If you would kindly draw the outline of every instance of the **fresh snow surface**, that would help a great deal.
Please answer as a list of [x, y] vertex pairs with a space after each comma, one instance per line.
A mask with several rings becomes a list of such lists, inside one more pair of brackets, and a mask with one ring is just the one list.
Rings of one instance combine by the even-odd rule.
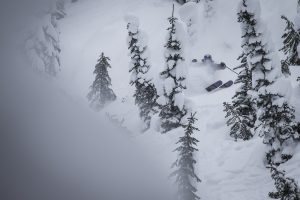
[[[213, 71], [207, 66], [203, 66], [190, 61], [195, 58], [200, 62], [205, 54], [211, 54], [216, 63], [225, 62], [228, 67], [233, 68], [240, 63], [236, 60], [242, 51], [240, 46], [241, 40], [240, 26], [237, 22], [236, 12], [239, 2], [238, 0], [220, 0], [215, 2], [215, 13], [210, 20], [202, 14], [204, 9], [201, 3], [194, 8], [189, 4], [184, 7], [175, 4], [175, 14], [181, 23], [189, 25], [190, 20], [197, 25], [186, 28], [191, 37], [186, 42], [185, 50], [187, 55], [185, 59], [188, 66], [187, 90], [185, 97], [185, 102], [189, 110], [197, 112], [199, 132], [196, 137], [199, 141], [196, 157], [197, 162], [196, 171], [202, 182], [198, 184], [198, 192], [201, 199], [220, 200], [226, 199], [239, 200], [259, 200], [269, 198], [267, 193], [274, 189], [273, 182], [268, 171], [263, 164], [265, 147], [262, 143], [262, 139], [256, 135], [252, 140], [245, 142], [235, 142], [229, 136], [229, 129], [226, 124], [222, 103], [230, 100], [238, 86], [236, 86], [207, 93], [204, 88], [218, 80], [226, 81], [235, 79], [236, 75], [228, 70]], [[107, 106], [102, 113], [95, 115], [100, 117], [103, 113], [107, 112], [114, 115], [120, 120], [125, 119], [123, 124], [130, 132], [130, 137], [155, 160], [154, 164], [165, 174], [166, 178], [171, 172], [170, 165], [176, 160], [175, 143], [182, 134], [182, 130], [178, 129], [166, 134], [160, 134], [157, 130], [157, 116], [153, 118], [151, 129], [145, 133], [140, 133], [142, 125], [138, 115], [138, 110], [134, 103], [133, 96], [134, 88], [129, 85], [130, 77], [128, 70], [130, 61], [126, 39], [128, 34], [124, 17], [133, 15], [138, 17], [140, 28], [147, 33], [150, 56], [151, 68], [155, 83], [160, 91], [162, 83], [158, 77], [164, 66], [164, 47], [168, 24], [167, 18], [171, 16], [172, 0], [111, 0], [107, 1], [91, 0], [83, 0], [67, 6], [67, 17], [60, 21], [62, 70], [58, 78], [58, 85], [66, 91], [71, 99], [80, 104], [87, 105], [86, 95], [94, 77], [92, 72], [99, 56], [102, 51], [110, 58], [112, 67], [109, 71], [112, 81], [112, 87], [118, 98], [115, 102]], [[283, 14], [292, 19], [296, 14], [296, 0], [260, 0], [262, 17], [272, 35], [275, 50], [281, 49], [281, 37], [284, 27], [284, 22], [279, 18]], [[294, 94], [290, 99], [297, 109], [297, 116], [299, 116], [300, 106], [298, 101], [300, 96], [299, 86], [294, 82], [288, 83], [282, 79], [283, 86], [281, 91]], [[295, 157], [282, 167], [287, 170], [288, 174], [300, 181], [300, 173], [299, 168], [300, 154], [296, 153]], [[283, 91], [288, 84], [293, 84], [293, 91]], [[299, 74], [299, 70], [295, 69], [293, 73], [293, 80]]]

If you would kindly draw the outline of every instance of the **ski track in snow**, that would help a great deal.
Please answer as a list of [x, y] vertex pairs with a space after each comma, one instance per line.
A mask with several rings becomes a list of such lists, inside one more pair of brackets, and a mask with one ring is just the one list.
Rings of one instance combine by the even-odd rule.
[[[157, 73], [163, 69], [164, 61], [163, 55], [166, 31], [168, 24], [167, 19], [171, 13], [171, 0], [112, 0], [103, 2], [95, 0], [85, 0], [71, 5], [67, 11], [68, 16], [61, 21], [62, 61], [62, 72], [59, 80], [73, 98], [83, 103], [87, 103], [85, 97], [94, 77], [92, 72], [102, 50], [111, 60], [112, 68], [109, 72], [112, 79], [113, 88], [118, 97], [117, 101], [107, 107], [105, 111], [115, 114], [121, 119], [126, 119], [124, 125], [133, 133], [135, 141], [148, 150], [150, 155], [157, 159], [157, 165], [169, 175], [170, 167], [177, 157], [172, 151], [178, 138], [181, 133], [177, 130], [163, 135], [153, 129], [143, 134], [138, 133], [140, 128], [138, 113], [132, 97], [133, 89], [129, 84], [129, 75], [128, 71], [129, 61], [126, 39], [127, 35], [126, 24], [123, 18], [127, 13], [132, 13], [140, 19], [141, 29], [145, 30], [149, 37], [149, 49], [151, 56], [152, 72]], [[199, 141], [198, 147], [199, 151], [196, 156], [197, 162], [196, 172], [203, 181], [198, 186], [199, 196], [203, 199], [217, 200], [230, 199], [234, 200], [244, 199], [259, 200], [268, 198], [268, 192], [272, 191], [274, 186], [268, 171], [263, 165], [264, 149], [261, 138], [257, 136], [251, 141], [243, 142], [234, 142], [228, 135], [229, 129], [226, 125], [226, 121], [222, 103], [231, 99], [237, 86], [206, 93], [202, 88], [208, 85], [200, 81], [202, 73], [199, 66], [190, 64], [190, 72], [188, 85], [190, 89], [187, 93], [187, 101], [192, 109], [197, 112], [199, 132], [196, 136]], [[200, 25], [197, 30], [198, 38], [189, 45], [189, 60], [193, 58], [200, 60], [205, 54], [210, 53], [217, 64], [223, 60], [229, 67], [233, 68], [239, 64], [236, 59], [241, 51], [240, 44], [240, 28], [236, 20], [236, 10], [237, 0], [218, 1], [217, 9], [223, 9], [222, 13], [217, 10], [216, 14], [209, 24], [200, 14]], [[215, 74], [212, 78], [207, 80], [212, 83], [220, 78], [224, 81], [234, 79], [235, 75], [228, 71], [222, 71]], [[276, 0], [275, 5], [279, 18], [281, 14], [293, 15], [289, 10], [294, 4], [290, 3], [281, 9], [277, 5], [280, 1]], [[265, 8], [264, 20], [270, 20], [273, 16], [274, 12]], [[272, 22], [270, 28], [273, 32], [284, 27], [276, 25]], [[273, 38], [277, 45], [281, 35], [276, 32]], [[179, 19], [178, 11], [180, 6], [176, 5], [176, 15]], [[297, 158], [290, 168], [295, 169]], [[267, 0], [262, 0], [263, 5], [268, 5]]]

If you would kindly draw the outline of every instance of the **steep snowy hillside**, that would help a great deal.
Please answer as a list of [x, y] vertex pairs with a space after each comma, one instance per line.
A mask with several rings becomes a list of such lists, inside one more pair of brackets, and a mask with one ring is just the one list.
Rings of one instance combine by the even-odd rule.
[[0, 194], [2, 199], [18, 199], [31, 200], [35, 199], [54, 200], [64, 200], [69, 199], [78, 200], [87, 199], [91, 200], [102, 199], [109, 199], [113, 200], [122, 199], [169, 199], [168, 188], [162, 172], [155, 165], [152, 158], [148, 156], [146, 151], [129, 138], [126, 131], [115, 126], [108, 120], [101, 117], [84, 105], [75, 102], [73, 97], [65, 91], [58, 88], [43, 76], [41, 77], [27, 68], [15, 67], [10, 63], [10, 69], [0, 69], [1, 89], [2, 96], [0, 105], [1, 113], [0, 128], [1, 136], [0, 147], [1, 167], [0, 171], [2, 188]]
[[[269, 170], [265, 168], [263, 161], [266, 148], [258, 134], [252, 140], [244, 142], [234, 142], [229, 135], [229, 129], [226, 125], [225, 113], [223, 111], [223, 102], [229, 101], [237, 88], [236, 85], [226, 89], [221, 89], [208, 93], [203, 89], [217, 80], [227, 81], [236, 79], [236, 74], [228, 70], [213, 72], [198, 63], [192, 63], [192, 59], [201, 60], [205, 54], [210, 54], [216, 63], [224, 62], [230, 69], [235, 67], [240, 63], [236, 60], [241, 53], [241, 33], [240, 26], [237, 22], [236, 10], [239, 2], [238, 0], [217, 0], [215, 6], [215, 15], [208, 19], [204, 15], [204, 9], [201, 3], [192, 8], [175, 5], [175, 15], [182, 24], [191, 13], [195, 11], [193, 37], [187, 38], [186, 44], [188, 69], [189, 67], [186, 101], [188, 108], [197, 113], [198, 121], [196, 125], [201, 131], [195, 136], [199, 141], [196, 157], [197, 161], [196, 171], [202, 182], [198, 184], [198, 194], [203, 199], [217, 200], [226, 199], [244, 199], [259, 200], [269, 198], [267, 193], [274, 189], [274, 183], [270, 176]], [[164, 66], [164, 47], [168, 24], [167, 19], [171, 14], [173, 0], [111, 0], [107, 1], [91, 0], [84, 0], [67, 6], [67, 17], [60, 21], [61, 32], [62, 62], [62, 71], [58, 78], [59, 84], [77, 102], [87, 105], [86, 95], [94, 78], [93, 71], [101, 52], [105, 52], [106, 56], [110, 57], [112, 68], [109, 72], [112, 80], [112, 86], [117, 96], [117, 101], [109, 105], [99, 116], [106, 112], [115, 115], [120, 120], [124, 119], [124, 126], [131, 131], [132, 139], [152, 157], [156, 160], [155, 164], [165, 172], [166, 178], [171, 172], [170, 166], [176, 159], [175, 144], [183, 130], [178, 129], [167, 134], [161, 134], [157, 129], [154, 118], [151, 130], [140, 134], [141, 126], [137, 108], [132, 97], [134, 88], [129, 85], [130, 75], [128, 71], [130, 59], [128, 55], [126, 23], [123, 16], [131, 13], [140, 19], [140, 26], [149, 36], [150, 63], [152, 67], [151, 72], [155, 78], [157, 87], [162, 87], [158, 77]], [[296, 0], [261, 0], [262, 10], [262, 17], [271, 33], [275, 49], [279, 50], [282, 46], [282, 36], [285, 24], [279, 17], [284, 14], [292, 19], [295, 15]], [[295, 178], [300, 182], [299, 159], [299, 152], [290, 162], [283, 166]], [[298, 101], [294, 100], [295, 106]]]

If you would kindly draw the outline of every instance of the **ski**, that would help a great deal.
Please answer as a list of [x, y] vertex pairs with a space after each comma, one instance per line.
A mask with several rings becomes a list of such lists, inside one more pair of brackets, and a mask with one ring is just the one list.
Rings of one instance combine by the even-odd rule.
[[222, 88], [227, 88], [233, 85], [233, 81], [231, 80], [229, 81], [228, 81], [219, 87]]
[[206, 88], [207, 91], [210, 92], [220, 87], [221, 85], [222, 87], [223, 82], [220, 80], [216, 82]]

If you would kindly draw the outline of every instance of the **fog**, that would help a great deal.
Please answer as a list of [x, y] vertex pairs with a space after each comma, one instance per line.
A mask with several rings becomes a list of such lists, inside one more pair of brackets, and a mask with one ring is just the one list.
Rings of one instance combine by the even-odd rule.
[[1, 1], [1, 13], [0, 92], [0, 199], [7, 200], [71, 200], [130, 199], [167, 199], [164, 178], [157, 169], [152, 166], [151, 158], [144, 157], [142, 150], [135, 145], [124, 131], [115, 127], [107, 121], [85, 107], [73, 101], [63, 90], [59, 90], [48, 78], [39, 75], [28, 68], [22, 58], [22, 52], [19, 45], [23, 38], [22, 28], [33, 25], [32, 16], [37, 16], [52, 2], [39, 0]]

